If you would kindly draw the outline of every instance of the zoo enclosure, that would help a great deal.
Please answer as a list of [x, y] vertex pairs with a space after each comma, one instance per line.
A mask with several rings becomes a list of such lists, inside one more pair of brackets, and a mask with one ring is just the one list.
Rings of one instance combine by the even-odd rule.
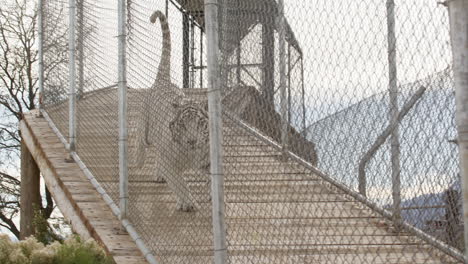
[[[292, 155], [312, 165], [335, 181], [391, 214], [395, 223], [404, 222], [425, 232], [450, 248], [463, 249], [461, 210], [461, 183], [459, 173], [453, 70], [447, 9], [435, 2], [411, 1], [351, 1], [345, 4], [326, 1], [283, 1], [263, 1], [220, 1], [217, 18], [220, 55], [219, 86], [222, 94], [224, 110], [231, 114], [222, 118], [225, 124], [232, 119], [239, 120], [281, 147], [281, 153], [273, 160], [290, 159]], [[164, 260], [164, 251], [149, 238], [158, 234], [145, 218], [155, 217], [155, 205], [150, 202], [137, 206], [143, 199], [136, 186], [152, 180], [151, 164], [142, 168], [133, 167], [135, 131], [139, 128], [137, 109], [142, 108], [145, 88], [150, 88], [156, 73], [163, 42], [159, 28], [148, 21], [153, 10], [163, 10], [168, 19], [172, 35], [171, 81], [183, 89], [198, 89], [201, 94], [209, 82], [207, 68], [210, 51], [206, 44], [205, 8], [202, 1], [135, 1], [121, 2], [118, 8], [112, 1], [72, 0], [68, 3], [52, 0], [43, 2], [43, 48], [45, 73], [41, 107], [62, 134], [67, 137], [69, 146], [96, 176], [100, 170], [107, 170], [107, 178], [95, 178], [115, 205], [119, 204], [118, 213], [140, 233], [148, 251]], [[253, 215], [259, 211], [273, 214], [275, 210], [293, 210], [285, 205], [277, 209], [247, 203], [237, 214]], [[209, 195], [209, 190], [194, 198], [201, 208], [210, 210]], [[69, 63], [47, 70], [48, 62], [64, 57]], [[109, 122], [88, 122], [96, 118], [95, 111], [108, 113]], [[266, 162], [257, 149], [249, 158], [252, 164]], [[224, 158], [245, 156], [244, 149], [225, 152]], [[233, 174], [246, 168], [235, 164], [225, 164]], [[306, 212], [307, 218], [323, 214], [325, 209], [316, 209]], [[107, 148], [108, 157], [100, 157], [93, 148]], [[126, 112], [128, 117], [126, 125], [119, 128], [119, 117], [124, 118]], [[278, 241], [287, 241], [288, 233], [276, 234]], [[223, 145], [243, 144], [230, 137]], [[127, 102], [119, 113], [118, 96]], [[188, 230], [195, 240], [201, 237], [195, 230]], [[167, 111], [153, 106], [142, 111]], [[96, 131], [107, 137], [92, 138]], [[263, 234], [261, 241], [271, 239], [270, 235]], [[70, 108], [69, 113], [58, 106], [64, 105]], [[284, 194], [294, 201], [293, 192]], [[235, 227], [228, 224], [225, 228], [228, 232]], [[251, 194], [239, 192], [248, 199]], [[95, 101], [86, 100], [97, 94]], [[256, 240], [245, 238], [251, 245]], [[228, 256], [231, 247], [227, 238]], [[187, 216], [188, 221], [196, 221], [193, 217]], [[130, 182], [126, 186], [125, 179], [126, 174]], [[193, 182], [199, 181], [195, 172]], [[197, 95], [196, 90], [186, 94]]]

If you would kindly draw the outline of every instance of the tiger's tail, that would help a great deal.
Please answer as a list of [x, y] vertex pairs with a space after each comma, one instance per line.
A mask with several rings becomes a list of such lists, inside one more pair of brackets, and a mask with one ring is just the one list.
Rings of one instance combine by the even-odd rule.
[[163, 41], [161, 57], [156, 78], [156, 80], [170, 82], [170, 76], [171, 54], [171, 39], [169, 25], [166, 17], [161, 11], [157, 10], [151, 15], [150, 19], [151, 23], [156, 23], [156, 20], [159, 19], [161, 26]]

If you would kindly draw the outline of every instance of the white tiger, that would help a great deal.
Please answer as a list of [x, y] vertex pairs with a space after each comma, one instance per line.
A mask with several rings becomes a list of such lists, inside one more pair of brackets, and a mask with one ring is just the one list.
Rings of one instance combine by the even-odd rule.
[[175, 84], [171, 83], [170, 71], [171, 45], [170, 32], [167, 20], [164, 14], [159, 11], [155, 11], [150, 18], [150, 22], [155, 23], [156, 19], [160, 20], [163, 37], [162, 53], [155, 82], [145, 95], [143, 111], [137, 134], [138, 140], [136, 154], [137, 165], [141, 167], [145, 161], [146, 151], [151, 150], [155, 152], [155, 169], [154, 174], [157, 181], [164, 179], [177, 198], [177, 209], [183, 211], [192, 211], [194, 207], [194, 201], [187, 184], [182, 174], [189, 169], [203, 170], [205, 174], [209, 166], [208, 117], [205, 105], [188, 99]]

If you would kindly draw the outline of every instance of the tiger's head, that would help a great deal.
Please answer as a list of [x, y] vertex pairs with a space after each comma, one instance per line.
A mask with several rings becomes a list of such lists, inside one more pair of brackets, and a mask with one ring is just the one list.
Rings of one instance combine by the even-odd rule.
[[177, 104], [174, 104], [176, 116], [169, 124], [172, 139], [183, 151], [187, 151], [190, 155], [195, 157], [195, 163], [199, 168], [206, 169], [209, 165], [209, 139], [208, 116], [205, 105], [196, 101], [184, 99]]

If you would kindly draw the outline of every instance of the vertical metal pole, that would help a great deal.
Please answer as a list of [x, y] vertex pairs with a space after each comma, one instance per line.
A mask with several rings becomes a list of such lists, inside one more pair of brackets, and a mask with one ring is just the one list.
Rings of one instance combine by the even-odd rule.
[[[239, 14], [235, 15], [230, 14], [227, 10], [232, 10], [235, 1], [227, 0], [218, 0], [218, 25], [221, 29], [218, 29], [218, 43], [220, 52], [218, 62], [220, 68], [218, 73], [220, 76], [220, 85], [226, 87], [225, 85], [228, 83], [228, 73], [230, 70], [227, 66], [229, 63], [229, 52], [225, 52], [228, 44], [233, 42], [229, 39], [232, 34], [224, 34], [228, 31], [229, 23], [232, 19], [237, 19], [239, 16]], [[226, 92], [221, 89], [221, 97]], [[206, 47], [206, 53], [209, 53], [208, 47]], [[207, 80], [208, 78], [208, 72], [207, 74]], [[227, 17], [229, 13], [229, 18]], [[205, 35], [206, 37], [206, 30]]]
[[74, 152], [76, 148], [76, 80], [75, 57], [75, 49], [76, 51], [75, 42], [75, 33], [76, 5], [75, 0], [69, 0], [69, 63], [69, 151]]
[[183, 15], [183, 37], [182, 41], [183, 47], [182, 45], [183, 56], [182, 60], [183, 66], [182, 64], [183, 76], [183, 88], [189, 88], [190, 85], [189, 80], [190, 76], [189, 75], [190, 53], [190, 32], [189, 17], [187, 13], [183, 12], [182, 17]]
[[126, 0], [118, 0], [118, 76], [119, 110], [119, 169], [120, 213], [120, 219], [123, 220], [127, 218], [128, 197], [128, 172], [127, 163], [128, 159], [127, 152], [127, 140], [128, 136], [127, 127], [127, 90], [126, 67], [126, 23]]
[[450, 33], [452, 46], [453, 62], [453, 66], [456, 94], [456, 118], [457, 122], [458, 138], [460, 149], [460, 163], [462, 179], [463, 201], [464, 238], [465, 244], [465, 263], [468, 263], [468, 1], [464, 0], [452, 0], [447, 2], [449, 8], [450, 28]]
[[[236, 54], [236, 79], [238, 88], [237, 89], [240, 87], [241, 83], [241, 47], [241, 34], [242, 24], [240, 19], [237, 19], [237, 27], [235, 41], [237, 45]], [[239, 0], [237, 0], [236, 3], [237, 6], [241, 6], [239, 4]]]
[[288, 115], [287, 123], [290, 124], [291, 124], [291, 108], [292, 104], [291, 99], [292, 101], [291, 94], [291, 74], [292, 70], [291, 63], [291, 47], [288, 43], [287, 48], [288, 46], [287, 53], [287, 97], [288, 98], [287, 101]]
[[301, 54], [301, 83], [302, 101], [302, 112], [303, 132], [303, 137], [306, 138], [307, 138], [306, 123], [306, 112], [305, 99], [304, 74], [303, 59]]
[[[389, 73], [389, 85], [390, 107], [390, 122], [393, 123], [397, 122], [398, 110], [398, 92], [396, 60], [396, 47], [395, 24], [395, 5], [394, 0], [387, 0], [386, 6], [387, 8], [387, 19], [388, 41], [388, 51]], [[391, 162], [392, 186], [393, 208], [393, 215], [395, 220], [399, 220], [401, 216], [400, 209], [401, 200], [400, 165], [400, 148], [398, 126], [393, 131], [390, 138], [391, 146]]]
[[263, 65], [262, 74], [262, 92], [267, 101], [273, 109], [274, 108], [275, 78], [274, 80], [275, 66], [275, 46], [274, 27], [273, 23], [274, 19], [269, 19], [265, 18], [262, 22], [262, 67]]
[[224, 189], [223, 159], [222, 138], [222, 117], [220, 72], [219, 55], [218, 12], [218, 0], [205, 0], [204, 4], [205, 12], [205, 19], [207, 43], [208, 81], [208, 92], [210, 143], [210, 171], [212, 179], [212, 184], [211, 188], [212, 194], [212, 217], [214, 241], [214, 264], [221, 264], [227, 263], [226, 232], [225, 228]]
[[41, 111], [43, 108], [44, 85], [44, 68], [43, 62], [44, 64], [43, 55], [43, 36], [44, 32], [43, 27], [43, 14], [44, 16], [43, 0], [38, 0], [38, 55], [38, 82], [39, 90], [38, 103], [39, 115], [41, 115]]
[[84, 12], [83, 14], [84, 2], [86, 0], [77, 0], [77, 15], [78, 37], [77, 42], [78, 48], [77, 46], [78, 64], [78, 97], [82, 96], [83, 91], [84, 87], [84, 53], [83, 55], [84, 49]]
[[[79, 100], [83, 96], [84, 88], [84, 46], [83, 48], [84, 42], [84, 14], [83, 10], [84, 6], [84, 0], [76, 0], [77, 33], [77, 45], [76, 49], [77, 63], [77, 78], [78, 84], [76, 93], [75, 100]], [[74, 108], [76, 109], [75, 118], [75, 123], [78, 125], [75, 125], [75, 137], [78, 141], [80, 137], [80, 131], [79, 127], [80, 121], [80, 113], [79, 109]]]
[[190, 67], [189, 69], [190, 73], [190, 88], [194, 88], [195, 86], [195, 39], [195, 22], [193, 16], [190, 20]]
[[281, 141], [283, 152], [286, 152], [287, 148], [287, 137], [288, 127], [287, 112], [286, 85], [286, 67], [285, 38], [285, 32], [284, 9], [284, 0], [278, 0], [278, 11], [277, 26], [279, 33], [279, 62], [280, 84], [280, 108], [282, 120], [281, 129]]
[[[241, 84], [241, 43], [239, 34], [238, 32], [238, 36], [236, 39], [237, 43], [236, 58], [236, 77], [237, 85], [240, 86]], [[238, 25], [238, 29], [237, 32], [241, 31], [240, 30], [240, 25]]]
[[203, 60], [204, 56], [203, 51], [204, 53], [203, 44], [203, 31], [201, 27], [200, 26], [199, 32], [200, 30], [200, 59], [199, 57], [200, 63], [200, 86], [198, 87], [203, 88]]
[[169, 4], [169, 0], [165, 0], [165, 15], [168, 20], [168, 14]]

